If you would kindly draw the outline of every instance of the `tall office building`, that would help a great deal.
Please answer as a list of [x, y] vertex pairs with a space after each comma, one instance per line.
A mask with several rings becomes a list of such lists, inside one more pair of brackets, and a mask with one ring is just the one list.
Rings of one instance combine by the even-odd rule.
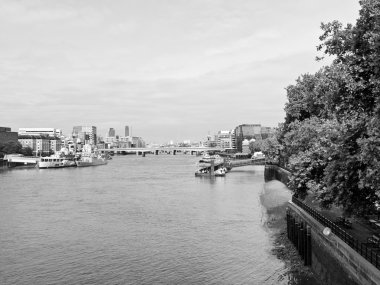
[[258, 140], [262, 140], [261, 129], [262, 129], [261, 124], [244, 124], [237, 126], [235, 129], [236, 147], [239, 152], [242, 152], [243, 149], [242, 146], [243, 141], [246, 140], [250, 141], [252, 139]]
[[115, 137], [116, 136], [115, 129], [114, 128], [110, 128], [108, 133], [108, 137]]
[[235, 129], [235, 133], [236, 147], [238, 151], [242, 152], [243, 150], [243, 141], [246, 140], [249, 142], [253, 139], [257, 141], [258, 140], [262, 140], [274, 135], [275, 129], [270, 127], [264, 127], [260, 125], [262, 124], [244, 124], [237, 126]]
[[74, 126], [73, 129], [72, 135], [73, 139], [80, 139], [81, 142], [87, 144], [95, 145], [97, 142], [97, 128], [94, 126]]
[[125, 126], [125, 137], [128, 137], [130, 135], [129, 132], [129, 126]]

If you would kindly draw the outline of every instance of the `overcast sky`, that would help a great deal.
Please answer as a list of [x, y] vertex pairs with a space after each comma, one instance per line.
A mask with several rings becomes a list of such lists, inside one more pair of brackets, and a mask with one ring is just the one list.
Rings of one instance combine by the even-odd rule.
[[103, 135], [111, 127], [115, 128], [117, 134], [123, 135], [123, 126], [128, 125], [132, 126], [133, 135], [141, 136], [148, 142], [182, 141], [188, 139], [197, 141], [220, 130], [232, 129], [241, 123], [260, 123], [265, 126], [276, 126], [284, 120], [285, 87], [293, 83], [300, 74], [316, 72], [323, 65], [314, 60], [319, 54], [316, 50], [321, 32], [319, 23], [337, 20], [355, 24], [360, 6], [356, 0], [137, 0], [8, 0], [0, 0], [0, 126], [11, 127], [15, 132], [21, 127], [46, 127], [61, 128], [65, 134], [70, 135], [74, 125], [97, 125], [99, 135]]

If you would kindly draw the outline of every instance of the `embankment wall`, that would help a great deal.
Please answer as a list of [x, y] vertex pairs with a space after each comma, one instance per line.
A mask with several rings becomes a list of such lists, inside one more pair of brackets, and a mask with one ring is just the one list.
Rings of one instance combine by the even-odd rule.
[[[311, 229], [311, 247], [312, 249], [311, 264], [312, 271], [320, 278], [322, 284], [331, 285], [373, 285], [380, 284], [380, 270], [370, 263], [338, 237], [331, 232], [329, 235], [324, 235], [322, 231], [326, 228], [305, 211], [290, 201], [288, 204], [289, 211], [293, 217], [307, 224]], [[276, 179], [286, 184], [289, 179], [290, 172], [272, 164], [265, 167], [265, 181]]]

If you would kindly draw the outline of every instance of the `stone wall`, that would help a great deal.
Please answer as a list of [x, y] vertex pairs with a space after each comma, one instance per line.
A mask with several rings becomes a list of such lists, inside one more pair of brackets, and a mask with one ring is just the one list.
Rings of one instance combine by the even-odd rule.
[[[312, 217], [305, 211], [290, 201], [289, 200], [288, 207], [293, 216], [301, 220], [311, 227], [311, 244], [312, 249], [311, 266], [312, 270], [320, 279], [322, 284], [331, 285], [373, 285], [380, 284], [380, 270], [374, 266], [338, 237], [332, 233], [327, 236], [323, 234], [324, 226]], [[265, 181], [278, 180], [285, 184], [289, 181], [290, 172], [274, 165], [265, 165]]]
[[320, 277], [322, 284], [331, 285], [373, 285], [380, 284], [380, 270], [370, 263], [338, 237], [332, 233], [326, 236], [322, 233], [325, 227], [296, 205], [289, 201], [289, 207], [292, 214], [303, 221], [311, 227], [312, 251], [312, 269], [315, 274]]
[[265, 181], [277, 180], [280, 181], [286, 185], [288, 185], [287, 184], [289, 180], [290, 172], [276, 165], [265, 165], [265, 170], [264, 175]]

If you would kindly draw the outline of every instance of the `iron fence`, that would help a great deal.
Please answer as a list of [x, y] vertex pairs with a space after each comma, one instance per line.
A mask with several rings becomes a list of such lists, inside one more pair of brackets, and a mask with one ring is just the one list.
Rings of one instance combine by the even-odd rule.
[[329, 227], [333, 233], [341, 239], [353, 249], [357, 252], [377, 268], [380, 269], [380, 249], [378, 245], [371, 243], [364, 243], [355, 238], [342, 228], [334, 222], [333, 222], [303, 202], [293, 195], [292, 198], [292, 202], [304, 210], [316, 220], [326, 227]]

